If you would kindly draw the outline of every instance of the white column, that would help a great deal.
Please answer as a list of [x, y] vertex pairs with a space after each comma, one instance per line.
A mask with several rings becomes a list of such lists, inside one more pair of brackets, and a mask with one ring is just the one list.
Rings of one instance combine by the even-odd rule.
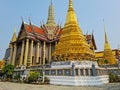
[[78, 76], [80, 76], [80, 69], [78, 67]]
[[13, 47], [10, 43], [10, 57], [9, 64], [12, 64], [12, 60], [13, 54]]
[[22, 44], [21, 52], [20, 61], [20, 66], [21, 66], [23, 61], [23, 57], [24, 51], [25, 41], [23, 39]]
[[16, 53], [16, 51], [17, 47], [15, 42], [14, 46], [13, 57], [12, 61], [12, 65], [15, 65]]
[[26, 42], [25, 53], [24, 60], [24, 64], [26, 67], [27, 63], [28, 53], [29, 42], [29, 39], [27, 39]]
[[40, 44], [41, 43], [37, 42], [37, 46], [36, 55], [36, 63], [39, 63], [39, 53], [40, 49], [39, 51]]
[[83, 68], [83, 75], [86, 76], [85, 68]]
[[50, 42], [49, 51], [49, 63], [51, 60], [51, 44]]
[[90, 68], [89, 67], [88, 72], [89, 76], [91, 76]]
[[45, 47], [46, 49], [46, 42], [44, 40], [43, 49], [43, 66], [45, 63], [46, 52]]
[[34, 44], [33, 40], [31, 40], [30, 53], [30, 66], [32, 66], [32, 62], [33, 50], [33, 42]]

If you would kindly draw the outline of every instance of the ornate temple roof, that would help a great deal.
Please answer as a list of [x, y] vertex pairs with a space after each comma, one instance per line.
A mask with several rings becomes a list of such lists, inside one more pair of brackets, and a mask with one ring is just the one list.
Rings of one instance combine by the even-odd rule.
[[62, 28], [61, 28], [57, 26], [54, 28], [54, 38], [51, 40], [49, 40], [48, 36], [47, 38], [46, 28], [45, 30], [46, 26], [42, 25], [44, 26], [39, 27], [35, 25], [31, 24], [31, 21], [30, 23], [30, 24], [29, 24], [22, 22], [21, 28], [19, 33], [18, 36], [18, 40], [25, 39], [23, 38], [28, 38], [28, 37], [32, 39], [36, 40], [36, 39], [48, 42], [50, 42], [54, 41], [59, 40], [60, 34], [61, 34]]
[[[44, 35], [45, 34], [44, 31], [40, 28], [34, 25], [31, 26], [30, 25], [25, 24], [26, 29], [28, 32], [33, 33], [33, 30], [34, 30], [34, 33], [38, 33], [38, 34]], [[32, 30], [32, 29], [34, 29]]]
[[91, 34], [87, 35], [85, 35], [86, 39], [89, 45], [89, 43], [92, 43], [93, 47], [94, 45], [94, 50], [97, 50], [97, 47], [95, 41], [94, 35], [93, 34], [89, 35]]

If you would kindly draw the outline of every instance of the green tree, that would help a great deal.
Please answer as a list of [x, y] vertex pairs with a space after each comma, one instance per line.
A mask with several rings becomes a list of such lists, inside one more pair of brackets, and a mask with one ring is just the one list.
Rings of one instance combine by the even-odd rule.
[[2, 73], [4, 77], [4, 78], [11, 79], [12, 79], [12, 77], [14, 70], [14, 66], [10, 64], [7, 65], [2, 68]]
[[14, 79], [18, 81], [16, 82], [19, 82], [21, 77], [20, 78], [20, 74], [18, 74], [14, 76]]
[[105, 59], [104, 62], [106, 64], [110, 63], [109, 62], [109, 61]]
[[100, 65], [100, 59], [97, 60], [98, 65]]
[[32, 70], [29, 74], [28, 78], [28, 82], [31, 83], [32, 82], [36, 82], [37, 81], [39, 76], [40, 76], [40, 73], [36, 71], [33, 72]]

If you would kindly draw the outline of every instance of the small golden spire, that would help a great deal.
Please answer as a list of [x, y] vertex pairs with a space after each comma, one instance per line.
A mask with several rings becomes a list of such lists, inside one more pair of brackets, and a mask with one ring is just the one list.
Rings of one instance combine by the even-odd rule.
[[113, 53], [109, 43], [108, 40], [108, 39], [106, 31], [105, 24], [104, 26], [105, 40], [104, 49], [103, 60], [102, 64], [105, 64], [105, 62], [103, 61], [108, 60], [109, 64], [116, 64], [116, 59]]
[[108, 37], [107, 39], [106, 28], [104, 24], [104, 28], [105, 38], [105, 43], [108, 43]]
[[16, 26], [14, 29], [14, 32], [11, 42], [15, 42], [17, 38], [16, 37]]
[[106, 32], [106, 28], [104, 24], [104, 28], [105, 38], [105, 42], [104, 49], [110, 49], [110, 45], [108, 41], [108, 38]]

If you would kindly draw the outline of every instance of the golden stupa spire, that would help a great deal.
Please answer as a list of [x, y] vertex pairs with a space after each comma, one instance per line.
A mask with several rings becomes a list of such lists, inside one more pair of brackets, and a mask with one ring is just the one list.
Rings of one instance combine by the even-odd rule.
[[100, 63], [105, 64], [106, 64], [106, 59], [108, 63], [109, 64], [116, 64], [116, 62], [117, 62], [115, 57], [110, 46], [106, 32], [106, 28], [104, 24], [104, 28], [105, 38], [104, 50], [103, 59], [104, 60]]
[[15, 42], [17, 38], [16, 37], [16, 28], [14, 28], [14, 32], [11, 42]]
[[48, 13], [48, 17], [47, 21], [46, 26], [56, 26], [54, 14], [54, 8], [52, 2], [52, 0], [51, 1], [51, 3], [49, 7]]
[[71, 10], [73, 10], [73, 1], [71, 0], [69, 0], [69, 7], [68, 11]]
[[104, 49], [111, 49], [110, 46], [109, 41], [108, 43], [108, 38], [106, 32], [106, 28], [104, 24], [104, 28], [105, 40]]
[[73, 8], [73, 1], [71, 0], [69, 0], [69, 5], [67, 14], [66, 19], [66, 23], [64, 24], [70, 23], [74, 23], [72, 22], [77, 23], [77, 20], [76, 15]]
[[66, 19], [66, 21], [64, 27], [62, 31], [62, 33], [60, 37], [59, 41], [55, 49], [55, 53], [54, 51], [53, 56], [54, 56], [58, 59], [55, 60], [83, 60], [83, 58], [86, 60], [90, 60], [94, 58], [94, 54], [95, 55], [93, 50], [90, 49], [90, 44], [89, 46], [85, 38], [85, 37], [82, 33], [82, 31], [80, 27], [77, 22], [76, 15], [73, 8], [72, 0], [69, 0], [69, 5], [67, 14]]

